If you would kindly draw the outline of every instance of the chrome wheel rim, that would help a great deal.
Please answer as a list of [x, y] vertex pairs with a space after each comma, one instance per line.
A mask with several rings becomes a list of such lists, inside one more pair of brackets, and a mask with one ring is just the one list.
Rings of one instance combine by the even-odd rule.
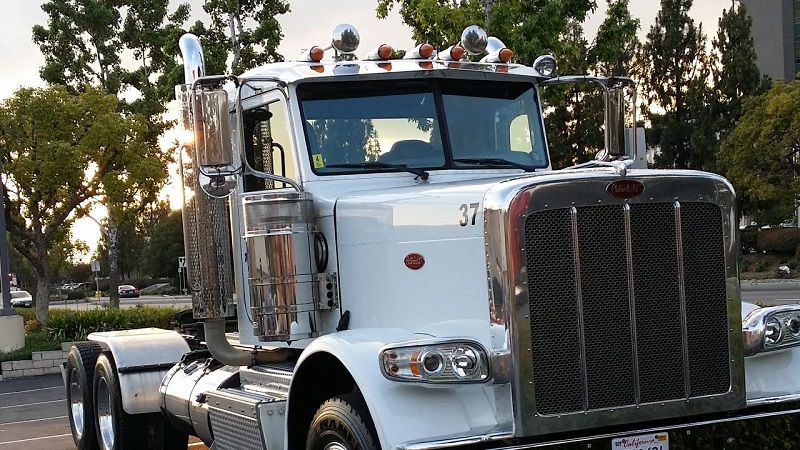
[[330, 443], [325, 446], [324, 450], [349, 450], [347, 446], [343, 444], [335, 442], [334, 443]]
[[69, 388], [70, 402], [70, 412], [72, 417], [74, 429], [78, 439], [80, 439], [84, 432], [84, 415], [83, 390], [79, 380], [79, 376], [76, 368], [72, 368], [70, 375], [70, 384]]
[[114, 448], [115, 435], [113, 425], [113, 417], [111, 405], [110, 391], [104, 377], [100, 377], [97, 381], [98, 382], [97, 391], [96, 406], [98, 422], [98, 427], [100, 434], [101, 440], [100, 444], [104, 450], [110, 450]]

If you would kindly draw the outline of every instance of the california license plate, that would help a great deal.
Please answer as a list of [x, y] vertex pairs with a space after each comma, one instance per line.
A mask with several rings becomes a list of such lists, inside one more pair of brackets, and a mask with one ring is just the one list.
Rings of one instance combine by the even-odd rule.
[[669, 442], [668, 433], [664, 432], [662, 433], [656, 433], [618, 438], [612, 439], [612, 450], [668, 450], [669, 446]]

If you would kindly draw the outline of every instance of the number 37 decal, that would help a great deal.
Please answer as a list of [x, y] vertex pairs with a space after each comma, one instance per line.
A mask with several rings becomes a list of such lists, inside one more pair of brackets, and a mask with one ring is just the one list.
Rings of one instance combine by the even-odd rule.
[[471, 203], [469, 204], [462, 204], [459, 208], [461, 215], [459, 223], [462, 226], [466, 226], [471, 223], [471, 225], [476, 225], [476, 217], [479, 205], [479, 203]]

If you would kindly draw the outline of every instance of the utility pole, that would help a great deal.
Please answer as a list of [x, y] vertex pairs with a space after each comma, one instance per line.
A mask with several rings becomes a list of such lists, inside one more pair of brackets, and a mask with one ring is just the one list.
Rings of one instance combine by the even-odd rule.
[[[0, 198], [0, 268], [2, 275], [0, 282], [0, 288], [2, 291], [2, 309], [0, 309], [0, 316], [7, 316], [16, 315], [15, 310], [11, 307], [10, 300], [10, 288], [8, 276], [9, 270], [9, 265], [8, 248], [6, 234], [6, 222], [5, 215], [4, 194]], [[0, 162], [0, 174], [2, 174], [2, 162]]]

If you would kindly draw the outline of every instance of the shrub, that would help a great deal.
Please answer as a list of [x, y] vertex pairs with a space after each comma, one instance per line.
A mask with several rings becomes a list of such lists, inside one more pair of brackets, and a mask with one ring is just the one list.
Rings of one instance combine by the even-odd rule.
[[757, 243], [758, 249], [763, 252], [784, 255], [794, 255], [800, 242], [800, 228], [773, 228], [759, 230], [758, 234]]
[[745, 254], [755, 250], [758, 248], [758, 243], [757, 245], [759, 230], [757, 229], [745, 229], [740, 232], [740, 243], [742, 251]]
[[78, 300], [87, 298], [87, 296], [86, 291], [82, 290], [76, 290], [74, 291], [69, 291], [67, 294], [67, 300]]
[[749, 271], [751, 264], [751, 262], [747, 259], [744, 258], [740, 259], [740, 264], [741, 270], [742, 272], [746, 272]]
[[35, 319], [25, 320], [24, 327], [25, 333], [40, 332], [42, 328], [42, 323]]
[[798, 269], [798, 265], [797, 261], [791, 261], [788, 265], [791, 270], [793, 271]]
[[767, 261], [765, 260], [760, 260], [756, 266], [756, 272], [763, 272], [767, 270], [769, 265]]
[[170, 329], [170, 321], [177, 311], [173, 308], [160, 308], [145, 306], [141, 308], [127, 309], [97, 309], [59, 314], [52, 314], [44, 329], [55, 339], [62, 341], [74, 341], [85, 340], [88, 335], [93, 332], [122, 330], [140, 328], [152, 327]]

